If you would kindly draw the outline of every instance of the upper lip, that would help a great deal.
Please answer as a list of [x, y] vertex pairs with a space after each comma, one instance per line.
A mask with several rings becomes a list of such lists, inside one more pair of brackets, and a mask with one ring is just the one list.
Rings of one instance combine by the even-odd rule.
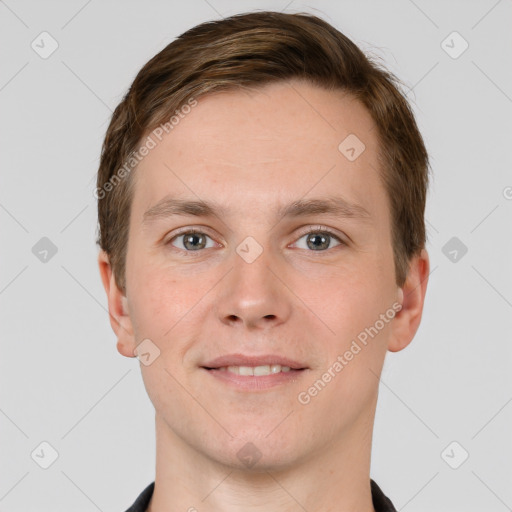
[[306, 369], [307, 366], [289, 358], [278, 355], [274, 355], [270, 354], [257, 356], [252, 356], [240, 354], [230, 354], [228, 355], [220, 356], [202, 365], [202, 367], [212, 369], [231, 366], [250, 366], [252, 367], [268, 365], [276, 365], [287, 366], [293, 369]]

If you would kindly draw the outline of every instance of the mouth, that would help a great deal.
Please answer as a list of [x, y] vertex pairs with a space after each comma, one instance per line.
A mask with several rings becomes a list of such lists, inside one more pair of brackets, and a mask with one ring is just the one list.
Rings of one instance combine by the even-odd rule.
[[296, 381], [301, 374], [305, 373], [308, 367], [296, 361], [278, 356], [262, 356], [258, 357], [235, 354], [218, 358], [200, 367], [217, 379], [239, 390], [252, 391], [264, 390], [277, 385]]
[[227, 366], [216, 368], [211, 368], [205, 367], [205, 369], [210, 370], [226, 371], [236, 375], [249, 376], [264, 376], [281, 373], [303, 371], [305, 368], [292, 369], [291, 367], [278, 364], [273, 364], [271, 365], [249, 366]]
[[201, 366], [208, 370], [214, 370], [229, 371], [236, 374], [249, 376], [253, 375], [257, 376], [308, 369], [306, 365], [292, 359], [278, 355], [272, 354], [257, 356], [238, 354], [231, 354], [218, 357]]

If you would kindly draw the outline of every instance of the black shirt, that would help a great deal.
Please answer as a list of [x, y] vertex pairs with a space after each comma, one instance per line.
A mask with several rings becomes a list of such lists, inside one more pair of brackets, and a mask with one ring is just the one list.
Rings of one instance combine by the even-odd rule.
[[[390, 499], [386, 497], [376, 482], [370, 479], [373, 505], [376, 512], [397, 512], [393, 504]], [[148, 506], [154, 490], [154, 482], [151, 482], [142, 492], [130, 508], [125, 512], [145, 512]]]

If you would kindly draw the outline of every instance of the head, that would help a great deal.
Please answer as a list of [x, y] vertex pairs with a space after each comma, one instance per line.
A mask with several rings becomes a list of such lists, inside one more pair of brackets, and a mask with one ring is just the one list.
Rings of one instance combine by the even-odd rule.
[[[327, 23], [311, 15], [256, 12], [198, 25], [180, 36], [144, 65], [113, 115], [103, 145], [97, 184], [101, 276], [108, 296], [111, 320], [120, 353], [132, 358], [140, 342], [149, 339], [156, 358], [148, 365], [141, 365], [145, 384], [159, 419], [178, 438], [212, 458], [231, 464], [242, 463], [234, 455], [250, 441], [262, 451], [261, 467], [290, 464], [320, 452], [362, 424], [369, 434], [385, 352], [402, 350], [410, 343], [420, 323], [429, 267], [425, 244], [424, 214], [428, 180], [428, 156], [412, 112], [394, 76], [370, 60], [349, 39]], [[242, 393], [214, 379], [206, 365], [219, 356], [236, 353], [248, 355], [274, 354], [299, 362], [304, 368], [293, 382], [262, 392]], [[280, 425], [287, 411], [296, 413]]]

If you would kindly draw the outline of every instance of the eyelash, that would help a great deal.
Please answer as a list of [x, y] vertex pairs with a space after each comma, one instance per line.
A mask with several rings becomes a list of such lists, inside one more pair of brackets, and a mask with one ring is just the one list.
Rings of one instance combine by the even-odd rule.
[[[200, 253], [206, 249], [194, 251], [189, 251], [179, 248], [173, 246], [171, 242], [181, 236], [189, 234], [202, 234], [207, 236], [212, 239], [214, 239], [203, 230], [191, 227], [193, 228], [185, 228], [174, 234], [164, 245], [170, 245], [175, 250], [182, 252], [184, 252], [193, 257], [196, 253]], [[348, 244], [332, 231], [326, 227], [320, 226], [309, 226], [306, 231], [301, 232], [297, 239], [298, 240], [309, 234], [325, 234], [339, 242], [339, 246], [345, 246]], [[336, 248], [334, 247], [329, 249], [318, 251], [309, 250], [312, 253], [324, 253]]]

